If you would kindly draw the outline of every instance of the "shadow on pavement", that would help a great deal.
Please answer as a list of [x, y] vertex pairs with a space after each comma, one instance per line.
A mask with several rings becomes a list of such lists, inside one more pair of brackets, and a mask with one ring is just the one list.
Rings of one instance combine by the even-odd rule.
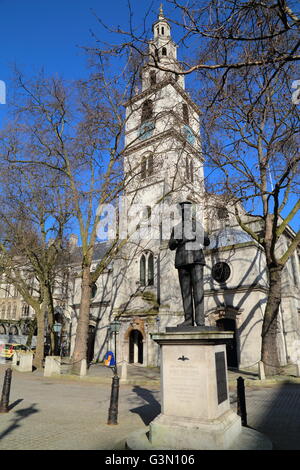
[[8, 406], [8, 410], [10, 411], [20, 403], [24, 400], [23, 399], [19, 399], [17, 400]]
[[149, 425], [152, 420], [159, 414], [161, 410], [161, 406], [159, 402], [154, 397], [152, 392], [147, 389], [143, 388], [139, 386], [134, 386], [132, 391], [136, 393], [138, 397], [149, 403], [132, 409], [130, 411], [139, 415], [143, 421], [145, 425]]
[[5, 430], [0, 434], [0, 440], [21, 426], [20, 422], [26, 418], [38, 412], [39, 412], [39, 410], [35, 408], [36, 404], [32, 404], [30, 407], [19, 410], [14, 412], [15, 417], [12, 420], [12, 424]]
[[[259, 394], [255, 394], [255, 404], [249, 407], [248, 416], [248, 427], [254, 428], [269, 437], [273, 444], [273, 450], [300, 450], [300, 384], [283, 383], [272, 389], [268, 389], [260, 390]], [[257, 415], [256, 419], [250, 415], [252, 410], [254, 405]], [[246, 396], [251, 402], [251, 391], [246, 392]]]

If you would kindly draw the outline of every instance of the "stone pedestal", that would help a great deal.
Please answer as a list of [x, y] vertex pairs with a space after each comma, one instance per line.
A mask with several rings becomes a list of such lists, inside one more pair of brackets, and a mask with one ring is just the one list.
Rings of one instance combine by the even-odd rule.
[[13, 368], [18, 371], [23, 372], [32, 372], [33, 360], [33, 353], [28, 352], [22, 353], [24, 352], [17, 352], [13, 354], [12, 364]]
[[59, 356], [47, 356], [45, 360], [44, 376], [49, 377], [53, 375], [59, 375], [61, 372], [61, 357]]
[[[127, 447], [131, 449], [218, 450], [228, 449], [235, 445], [241, 436], [242, 432], [241, 419], [230, 407], [228, 387], [226, 355], [226, 347], [223, 341], [232, 338], [233, 333], [210, 328], [199, 328], [173, 329], [164, 333], [156, 333], [151, 335], [153, 340], [161, 346], [161, 414], [149, 424], [149, 433], [137, 433], [127, 439]], [[246, 439], [252, 441], [254, 433], [257, 442], [258, 434], [254, 431]]]

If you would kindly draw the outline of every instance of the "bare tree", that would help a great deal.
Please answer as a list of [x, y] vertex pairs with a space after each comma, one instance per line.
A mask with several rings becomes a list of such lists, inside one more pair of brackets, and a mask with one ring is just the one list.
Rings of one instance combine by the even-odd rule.
[[[20, 73], [16, 77], [16, 99], [14, 107], [15, 122], [3, 132], [6, 161], [11, 165], [23, 168], [27, 166], [48, 173], [57, 175], [55, 190], [59, 187], [62, 194], [68, 194], [72, 208], [73, 222], [78, 229], [81, 243], [81, 297], [73, 358], [73, 369], [75, 373], [79, 370], [81, 362], [86, 356], [91, 294], [92, 287], [113, 257], [116, 251], [126, 243], [115, 238], [108, 251], [95, 270], [91, 270], [95, 246], [99, 241], [97, 231], [103, 204], [114, 203], [118, 194], [124, 189], [125, 181], [122, 176], [123, 164], [122, 160], [123, 134], [125, 121], [123, 104], [132, 91], [132, 81], [126, 78], [128, 71], [127, 62], [119, 77], [110, 77], [107, 59], [97, 52], [94, 56], [98, 61], [97, 69], [91, 76], [89, 81], [67, 84], [58, 79], [46, 78], [42, 74], [34, 79], [26, 81]], [[126, 84], [122, 89], [118, 84], [118, 80]]]
[[[8, 165], [5, 159], [5, 150], [11, 141], [9, 132], [1, 141], [1, 170], [0, 174], [1, 196], [1, 203], [0, 216], [2, 228], [2, 234], [0, 244], [1, 255], [0, 264], [7, 283], [14, 285], [28, 305], [32, 307], [35, 313], [37, 329], [37, 346], [34, 361], [35, 367], [42, 367], [44, 352], [45, 319], [50, 327], [51, 345], [53, 351], [54, 341], [52, 328], [54, 312], [53, 292], [55, 285], [58, 281], [58, 272], [63, 268], [64, 246], [64, 232], [70, 213], [66, 197], [60, 193], [57, 181], [52, 170], [52, 179], [49, 171], [45, 172], [42, 167]], [[16, 138], [21, 136], [14, 134], [14, 145], [19, 148], [24, 143]]]
[[[299, 33], [300, 25], [300, 14], [297, 2], [290, 0], [276, 0], [256, 1], [228, 0], [222, 1], [208, 0], [204, 1], [192, 0], [185, 2], [178, 0], [167, 0], [169, 8], [167, 14], [160, 9], [160, 17], [180, 28], [178, 44], [188, 48], [186, 56], [181, 62], [181, 69], [180, 74], [187, 75], [194, 72], [205, 73], [212, 71], [219, 71], [222, 75], [222, 86], [233, 71], [248, 68], [258, 68], [270, 63], [275, 69], [287, 63], [300, 61], [299, 51], [300, 47]], [[135, 23], [134, 12], [129, 2], [129, 29], [108, 27], [99, 19], [100, 24], [111, 32], [120, 34], [120, 41], [108, 49], [109, 52], [128, 53], [128, 49], [133, 50], [142, 58], [149, 58], [149, 52], [145, 47], [149, 39], [147, 23], [150, 11], [146, 12], [141, 26], [140, 21]], [[168, 66], [159, 60], [159, 51], [155, 51], [150, 55], [158, 69], [168, 71]], [[287, 47], [278, 46], [278, 41], [285, 42]], [[195, 52], [190, 52], [192, 46]]]
[[[233, 75], [217, 98], [215, 106], [210, 107], [210, 100], [219, 86], [219, 77], [210, 77], [207, 82], [208, 88], [204, 87], [201, 99], [208, 104], [207, 111], [203, 119], [204, 135], [205, 136], [203, 149], [207, 157], [208, 172], [213, 171], [214, 178], [213, 187], [214, 192], [225, 195], [234, 206], [237, 220], [242, 229], [250, 235], [264, 249], [269, 284], [268, 297], [263, 320], [261, 357], [269, 375], [279, 369], [279, 353], [277, 345], [277, 330], [278, 314], [282, 291], [281, 282], [283, 268], [300, 243], [300, 230], [293, 236], [288, 230], [289, 223], [296, 223], [296, 218], [300, 208], [299, 195], [299, 140], [300, 130], [299, 109], [292, 101], [291, 78], [294, 74], [293, 65], [283, 67], [273, 78], [274, 68], [268, 65], [257, 70], [245, 69]], [[285, 234], [288, 245], [282, 242]]]

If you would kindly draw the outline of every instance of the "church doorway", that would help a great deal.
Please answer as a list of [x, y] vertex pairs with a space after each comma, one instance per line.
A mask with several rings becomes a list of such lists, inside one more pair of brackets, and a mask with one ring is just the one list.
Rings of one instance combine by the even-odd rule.
[[142, 333], [138, 330], [135, 329], [130, 332], [129, 339], [129, 363], [133, 363], [131, 364], [138, 363], [143, 364], [143, 337]]
[[236, 323], [234, 319], [226, 318], [222, 318], [218, 320], [217, 319], [216, 324], [218, 328], [224, 331], [233, 331], [234, 335], [232, 339], [226, 340], [227, 367], [232, 368], [237, 368], [238, 366], [237, 348], [236, 331]]

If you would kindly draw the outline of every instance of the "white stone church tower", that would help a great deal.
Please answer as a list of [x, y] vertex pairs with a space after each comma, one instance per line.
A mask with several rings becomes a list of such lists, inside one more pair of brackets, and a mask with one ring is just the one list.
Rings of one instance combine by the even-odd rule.
[[[174, 267], [174, 253], [168, 249], [168, 240], [171, 231], [172, 217], [176, 219], [179, 215], [177, 208], [171, 205], [188, 199], [201, 203], [203, 188], [203, 165], [199, 135], [199, 110], [185, 91], [185, 77], [175, 72], [181, 71], [177, 59], [177, 46], [172, 40], [170, 27], [161, 10], [158, 19], [153, 26], [154, 39], [149, 42], [149, 61], [141, 68], [142, 90], [126, 103], [125, 156], [124, 162], [125, 186], [123, 211], [128, 215], [131, 238], [114, 262], [116, 298], [113, 313], [122, 323], [119, 338], [119, 356], [130, 362], [149, 364], [157, 364], [157, 347], [150, 338], [149, 333], [164, 329], [168, 325], [175, 325], [184, 319], [177, 271]], [[151, 231], [147, 229], [151, 221]]]

